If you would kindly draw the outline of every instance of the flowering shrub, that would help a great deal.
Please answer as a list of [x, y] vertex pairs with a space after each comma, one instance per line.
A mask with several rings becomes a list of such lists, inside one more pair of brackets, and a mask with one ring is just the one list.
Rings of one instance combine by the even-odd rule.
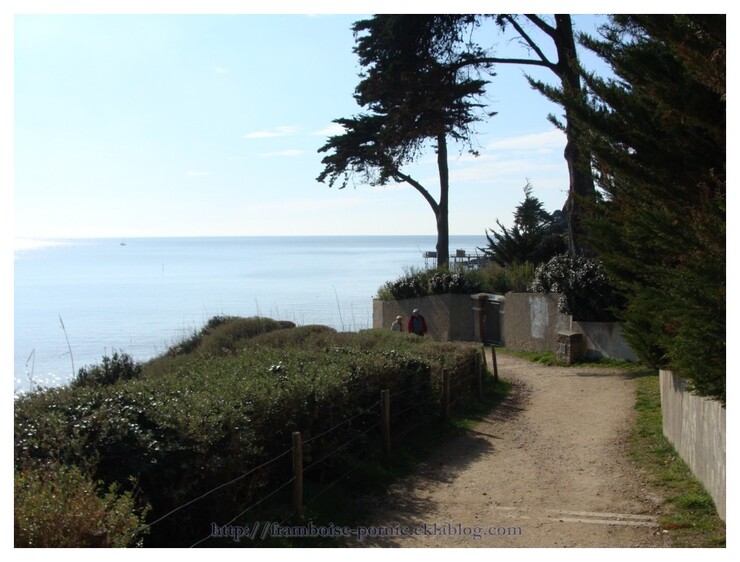
[[[229, 341], [234, 352], [215, 354], [199, 350], [172, 358], [167, 354], [144, 364], [141, 375], [111, 385], [91, 384], [54, 388], [23, 395], [15, 401], [15, 468], [23, 483], [50, 481], [44, 470], [52, 458], [60, 463], [51, 468], [54, 477], [67, 481], [68, 470], [77, 467], [92, 480], [121, 486], [94, 494], [106, 504], [85, 493], [72, 503], [85, 507], [83, 522], [111, 517], [116, 539], [139, 538], [138, 522], [129, 516], [142, 513], [142, 501], [151, 506], [150, 523], [195, 498], [204, 498], [151, 525], [145, 546], [188, 546], [213, 522], [240, 512], [292, 477], [289, 449], [294, 431], [301, 431], [306, 439], [304, 457], [312, 463], [333, 455], [305, 478], [339, 478], [346, 469], [382, 445], [377, 433], [380, 390], [389, 389], [394, 401], [396, 428], [415, 423], [420, 419], [437, 419], [440, 403], [442, 366], [453, 380], [461, 381], [482, 368], [476, 345], [437, 342], [384, 330], [370, 330], [358, 333], [339, 333], [327, 327], [310, 326], [266, 331], [258, 327], [262, 320], [233, 319], [211, 328], [204, 340]], [[45, 519], [53, 523], [55, 514], [71, 509], [57, 493], [25, 484], [15, 493], [25, 493], [23, 522], [43, 513], [33, 500], [43, 494]], [[269, 461], [269, 468], [257, 470], [247, 478], [236, 478]], [[76, 492], [84, 485], [75, 479], [68, 487]], [[459, 384], [460, 393], [471, 393], [471, 385]], [[70, 542], [86, 546], [85, 537], [74, 537]], [[254, 334], [232, 342], [233, 333]], [[119, 512], [125, 515], [121, 521], [113, 517]]]
[[445, 294], [469, 294], [481, 291], [481, 285], [478, 279], [472, 272], [452, 272], [445, 270], [424, 270], [407, 274], [394, 281], [385, 283], [378, 291], [378, 295], [381, 300], [398, 300], [425, 296]]
[[528, 287], [529, 292], [560, 293], [559, 311], [573, 316], [574, 320], [589, 321], [614, 321], [613, 310], [619, 306], [619, 301], [599, 260], [590, 258], [559, 255], [537, 268], [533, 280]]

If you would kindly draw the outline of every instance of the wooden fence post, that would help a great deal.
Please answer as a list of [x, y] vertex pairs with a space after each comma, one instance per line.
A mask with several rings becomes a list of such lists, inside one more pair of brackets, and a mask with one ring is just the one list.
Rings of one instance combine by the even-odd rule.
[[485, 363], [485, 356], [483, 350], [483, 354], [476, 354], [476, 391], [478, 400], [482, 402], [484, 400], [483, 389], [483, 371]]
[[390, 391], [386, 389], [381, 391], [381, 424], [383, 435], [383, 442], [386, 459], [390, 458], [391, 445], [390, 432]]
[[494, 377], [494, 382], [498, 384], [499, 380], [497, 364], [496, 349], [494, 345], [491, 346], [492, 352], [493, 365]]
[[302, 519], [303, 487], [303, 465], [302, 440], [300, 432], [293, 432], [292, 436], [293, 452], [294, 493], [293, 495], [294, 505], [294, 513], [298, 519]]
[[441, 413], [442, 419], [447, 423], [450, 419], [450, 386], [449, 375], [446, 369], [442, 369], [442, 388], [441, 409]]

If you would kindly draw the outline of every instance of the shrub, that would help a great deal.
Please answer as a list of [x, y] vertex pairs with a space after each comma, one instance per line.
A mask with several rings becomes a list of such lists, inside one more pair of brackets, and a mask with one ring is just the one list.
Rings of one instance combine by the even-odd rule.
[[537, 268], [532, 282], [528, 288], [530, 292], [557, 293], [561, 295], [559, 306], [560, 312], [572, 315], [574, 320], [589, 321], [614, 321], [613, 311], [621, 304], [611, 285], [601, 264], [597, 259], [564, 255], [559, 255]]
[[429, 293], [424, 278], [426, 273], [412, 273], [400, 277], [394, 281], [387, 282], [379, 289], [378, 294], [379, 298], [386, 300], [397, 300], [427, 296]]
[[[218, 356], [199, 352], [171, 359], [169, 371], [150, 376], [148, 364], [140, 377], [111, 386], [97, 385], [61, 388], [24, 395], [15, 402], [15, 446], [16, 470], [23, 471], [42, 466], [50, 457], [83, 468], [96, 479], [126, 487], [133, 474], [144, 497], [151, 505], [153, 520], [227, 482], [234, 482], [152, 527], [147, 546], [192, 544], [212, 522], [239, 512], [291, 478], [289, 457], [285, 457], [293, 431], [301, 431], [307, 444], [303, 454], [307, 467], [335, 451], [340, 451], [318, 470], [320, 478], [337, 478], [351, 465], [380, 446], [377, 405], [381, 389], [390, 389], [399, 426], [412, 425], [427, 417], [436, 418], [439, 406], [441, 368], [446, 368], [465, 394], [470, 385], [463, 380], [476, 368], [479, 346], [440, 343], [380, 329], [356, 333], [338, 333], [327, 327], [309, 326], [275, 331], [244, 340], [235, 352]], [[240, 478], [252, 468], [278, 457], [268, 467]], [[307, 481], [318, 473], [307, 473]]]
[[478, 274], [468, 271], [457, 271], [453, 272], [443, 269], [433, 269], [429, 270], [413, 271], [404, 275], [393, 281], [386, 282], [378, 291], [378, 297], [382, 300], [397, 300], [434, 295], [449, 294], [468, 294], [479, 292], [482, 287]]
[[428, 279], [429, 294], [435, 295], [442, 294], [471, 294], [480, 291], [480, 284], [474, 276], [462, 272], [436, 271]]
[[111, 357], [104, 356], [101, 364], [93, 366], [87, 366], [80, 369], [72, 384], [77, 386], [88, 385], [110, 385], [122, 380], [127, 380], [137, 378], [142, 374], [142, 366], [126, 353], [119, 353], [114, 351]]
[[219, 355], [236, 351], [237, 346], [242, 342], [263, 333], [267, 333], [276, 330], [295, 327], [294, 323], [286, 321], [277, 321], [269, 318], [257, 317], [246, 318], [230, 316], [213, 316], [200, 331], [172, 347], [167, 351], [166, 356], [175, 357], [196, 352]]
[[529, 286], [535, 278], [535, 266], [529, 262], [525, 262], [520, 264], [513, 264], [505, 270], [505, 277], [510, 291], [517, 292], [526, 292]]
[[101, 484], [96, 484], [76, 467], [66, 467], [58, 465], [46, 465], [39, 468], [29, 469], [15, 473], [15, 486], [14, 533], [15, 547], [120, 547], [141, 546], [141, 539], [146, 530], [143, 520], [145, 511], [137, 509], [130, 493], [120, 492], [115, 484], [103, 492]]

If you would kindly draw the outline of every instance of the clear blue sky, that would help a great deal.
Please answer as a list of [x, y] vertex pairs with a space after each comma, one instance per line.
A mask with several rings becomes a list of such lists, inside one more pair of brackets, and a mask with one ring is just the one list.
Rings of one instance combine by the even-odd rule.
[[[40, 13], [14, 16], [14, 216], [16, 237], [47, 237], [351, 234], [435, 234], [434, 216], [421, 196], [408, 186], [331, 188], [314, 180], [322, 168], [318, 151], [332, 130], [331, 120], [360, 112], [352, 96], [358, 73], [351, 25], [360, 15], [93, 15]], [[549, 211], [563, 206], [567, 185], [562, 136], [546, 119], [547, 113], [559, 110], [528, 87], [519, 68], [500, 66], [487, 95], [498, 115], [478, 127], [479, 159], [451, 152], [451, 234], [482, 234], [499, 219], [508, 224], [528, 178]], [[434, 156], [431, 152], [408, 171], [437, 194]], [[502, 41], [492, 32], [491, 41]]]
[[[60, 2], [74, 13], [56, 13], [58, 4], [28, 1], [13, 8], [14, 104], [13, 213], [15, 238], [243, 235], [435, 234], [434, 214], [419, 194], [406, 185], [338, 190], [315, 181], [322, 168], [317, 150], [332, 132], [332, 120], [360, 112], [352, 96], [358, 73], [351, 24], [363, 16], [323, 14], [306, 15], [168, 15], [168, 3]], [[489, 106], [499, 114], [478, 127], [479, 159], [451, 151], [450, 234], [482, 234], [498, 220], [508, 225], [528, 179], [549, 212], [562, 207], [568, 186], [563, 136], [547, 119], [547, 113], [561, 111], [528, 87], [521, 68], [500, 65], [488, 91]], [[437, 194], [433, 152], [406, 170]], [[113, 15], [92, 13], [102, 5], [165, 14]], [[228, 11], [230, 4], [216, 3], [179, 6], [182, 11]], [[493, 31], [487, 36], [500, 52], [514, 53], [515, 47]], [[593, 31], [594, 16], [575, 16], [579, 28]], [[551, 75], [543, 70], [534, 76], [550, 80]], [[384, 3], [378, 11], [399, 6]]]

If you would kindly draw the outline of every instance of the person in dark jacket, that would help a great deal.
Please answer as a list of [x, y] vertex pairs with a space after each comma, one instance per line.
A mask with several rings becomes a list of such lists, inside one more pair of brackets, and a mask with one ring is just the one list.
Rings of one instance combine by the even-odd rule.
[[408, 323], [408, 332], [416, 334], [420, 336], [424, 336], [427, 331], [427, 326], [424, 318], [421, 314], [419, 309], [414, 309], [413, 313], [410, 317]]

